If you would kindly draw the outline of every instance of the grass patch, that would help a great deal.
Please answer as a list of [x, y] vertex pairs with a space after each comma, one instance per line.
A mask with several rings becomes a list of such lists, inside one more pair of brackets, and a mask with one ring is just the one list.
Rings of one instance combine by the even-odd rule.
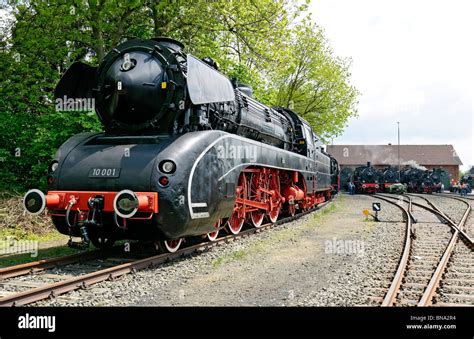
[[327, 216], [339, 210], [341, 201], [337, 200], [336, 200], [328, 206], [314, 214], [312, 220], [305, 225], [308, 227], [312, 227], [322, 223]]
[[336, 204], [338, 203], [336, 202], [331, 204], [327, 207], [318, 212], [319, 213], [314, 214], [313, 218], [316, 219], [321, 218], [327, 215], [336, 211], [338, 207]]
[[32, 232], [33, 231], [14, 227], [5, 227], [0, 229], [0, 240], [8, 238], [12, 238], [18, 240], [24, 240], [45, 241], [58, 240], [65, 237], [54, 229], [49, 230], [46, 232], [40, 234]]
[[221, 265], [229, 262], [242, 259], [247, 256], [248, 252], [243, 250], [237, 250], [233, 252], [230, 252], [232, 253], [217, 258], [213, 260], [212, 265], [215, 269], [216, 268]]

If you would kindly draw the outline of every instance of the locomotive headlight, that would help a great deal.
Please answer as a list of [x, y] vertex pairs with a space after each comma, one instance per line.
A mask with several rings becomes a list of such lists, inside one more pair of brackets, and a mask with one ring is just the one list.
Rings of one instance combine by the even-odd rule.
[[114, 210], [117, 215], [123, 218], [129, 218], [134, 216], [138, 210], [139, 204], [138, 198], [134, 192], [129, 190], [121, 190], [115, 197], [113, 204]]
[[36, 189], [30, 189], [25, 195], [23, 199], [23, 206], [28, 213], [35, 215], [42, 213], [45, 209], [46, 207], [46, 198], [45, 196], [40, 190]]
[[174, 173], [176, 170], [176, 166], [174, 162], [170, 160], [165, 160], [160, 163], [159, 168], [161, 172], [168, 174]]
[[58, 163], [57, 161], [53, 161], [50, 165], [50, 172], [55, 172], [58, 167]]

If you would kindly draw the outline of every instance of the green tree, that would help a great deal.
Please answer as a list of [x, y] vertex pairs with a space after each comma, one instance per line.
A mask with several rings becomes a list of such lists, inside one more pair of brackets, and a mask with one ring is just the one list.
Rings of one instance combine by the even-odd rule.
[[104, 55], [119, 43], [131, 38], [147, 39], [156, 36], [168, 36], [184, 42], [187, 52], [199, 57], [210, 56], [218, 62], [223, 73], [253, 86], [255, 97], [266, 104], [289, 106], [293, 101], [295, 110], [304, 116], [323, 137], [330, 137], [341, 132], [348, 117], [355, 114], [356, 91], [349, 83], [349, 60], [335, 58], [319, 28], [302, 19], [307, 13], [307, 3], [296, 0], [245, 0], [239, 1], [217, 0], [172, 1], [164, 0], [49, 0], [9, 0], [15, 19], [12, 29], [0, 32], [0, 130], [0, 189], [21, 189], [39, 185], [44, 188], [48, 163], [61, 143], [74, 134], [83, 131], [96, 131], [102, 128], [93, 112], [58, 113], [54, 109], [52, 93], [61, 75], [75, 60], [97, 65]]
[[277, 98], [278, 105], [293, 109], [305, 118], [319, 135], [326, 141], [332, 137], [339, 135], [343, 130], [349, 117], [357, 115], [356, 105], [359, 93], [355, 87], [350, 84], [350, 59], [343, 59], [335, 56], [320, 28], [316, 25], [307, 21], [304, 21], [293, 29], [292, 34], [293, 38], [287, 49], [286, 67], [278, 67], [279, 73], [275, 77], [278, 89]]

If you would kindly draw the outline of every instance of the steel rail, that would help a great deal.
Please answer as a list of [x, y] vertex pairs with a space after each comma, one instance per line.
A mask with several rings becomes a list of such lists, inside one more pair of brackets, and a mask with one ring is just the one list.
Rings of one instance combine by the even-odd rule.
[[[417, 305], [418, 306], [428, 306], [432, 304], [432, 299], [438, 288], [450, 257], [458, 239], [460, 234], [464, 234], [470, 242], [472, 246], [472, 242], [468, 236], [464, 233], [463, 228], [465, 222], [471, 210], [471, 205], [467, 202], [461, 199], [450, 197], [451, 198], [459, 200], [465, 203], [467, 207], [460, 221], [457, 225], [443, 212], [433, 203], [424, 197], [412, 194], [407, 194], [408, 201], [404, 200], [405, 202], [409, 203], [409, 206], [414, 205], [425, 209], [439, 216], [447, 221], [449, 225], [454, 231], [449, 243], [444, 252], [442, 257], [439, 262], [422, 296]], [[418, 197], [424, 199], [432, 208], [412, 201], [411, 196]], [[376, 195], [378, 198], [383, 197], [400, 200], [398, 197], [382, 195]], [[389, 306], [383, 304], [381, 306]], [[398, 291], [397, 289], [395, 296]]]
[[[469, 246], [473, 246], [474, 244], [474, 240], [463, 230], [458, 228], [458, 225], [448, 217], [445, 213], [438, 209], [431, 207], [412, 201], [411, 204], [429, 211], [437, 215], [446, 221], [452, 229], [460, 231], [459, 232], [459, 233], [468, 244]], [[416, 197], [422, 198], [426, 200], [426, 198], [413, 194], [406, 194], [405, 197], [411, 196]], [[397, 197], [392, 196], [384, 195], [380, 195], [383, 196], [393, 199], [398, 199], [400, 198], [397, 198], [402, 196], [400, 195]], [[468, 202], [464, 201], [466, 204], [470, 204]], [[453, 197], [453, 199], [457, 199], [455, 198]]]
[[460, 234], [463, 230], [464, 225], [471, 211], [471, 207], [470, 203], [460, 198], [449, 196], [441, 196], [443, 197], [459, 201], [465, 204], [467, 207], [459, 223], [456, 225], [453, 220], [446, 215], [439, 207], [427, 198], [419, 195], [411, 194], [411, 196], [419, 197], [427, 202], [432, 208], [436, 210], [453, 226], [454, 232], [447, 247], [446, 248], [439, 262], [437, 267], [426, 288], [423, 295], [418, 304], [418, 306], [430, 306], [441, 281], [444, 272], [447, 266], [448, 261], [451, 256]]
[[102, 257], [108, 253], [104, 251], [98, 250], [94, 250], [90, 251], [84, 252], [53, 258], [40, 260], [6, 267], [0, 268], [0, 281], [4, 279], [11, 278], [19, 276], [37, 272], [54, 267], [60, 265], [64, 265], [81, 261], [82, 260]]
[[[449, 226], [455, 230], [457, 230], [464, 240], [469, 244], [466, 245], [470, 246], [474, 246], [474, 241], [463, 229], [459, 229], [457, 224], [441, 211], [438, 209], [433, 208], [422, 204], [411, 201], [411, 205], [413, 205], [424, 209], [432, 213], [437, 215], [448, 222]], [[378, 195], [383, 196], [387, 198], [395, 199], [399, 199], [398, 197], [386, 195]], [[411, 196], [418, 197], [422, 198], [426, 200], [426, 198], [422, 197], [412, 194], [407, 194], [406, 197]], [[468, 204], [470, 204], [465, 201], [462, 201]], [[404, 201], [407, 202], [408, 204], [408, 201]], [[452, 198], [455, 199], [457, 198]]]
[[320, 209], [329, 204], [333, 199], [314, 208], [296, 215], [284, 218], [274, 223], [268, 223], [258, 228], [251, 228], [243, 231], [236, 235], [230, 235], [219, 238], [213, 242], [206, 242], [186, 247], [173, 253], [166, 253], [157, 255], [108, 268], [61, 281], [34, 288], [0, 298], [0, 306], [15, 306], [24, 305], [63, 294], [81, 288], [85, 288], [97, 283], [107, 280], [111, 280], [128, 273], [132, 273], [137, 271], [196, 253], [200, 251], [205, 251], [220, 244], [229, 242], [234, 240], [270, 229], [282, 224], [298, 219], [307, 214]]
[[[454, 230], [458, 231], [461, 236], [467, 241], [469, 246], [474, 246], [474, 240], [448, 216], [444, 212], [440, 210], [438, 206], [437, 206], [427, 198], [423, 196], [415, 194], [407, 194], [407, 196], [412, 196], [420, 198], [424, 200], [432, 207], [431, 209], [425, 205], [413, 202], [414, 205], [422, 208], [426, 209], [435, 213], [447, 221]], [[464, 203], [469, 209], [471, 208], [470, 203], [462, 199], [457, 197], [446, 196], [444, 197], [456, 200]]]
[[377, 194], [374, 196], [381, 200], [385, 201], [396, 206], [401, 209], [406, 219], [406, 234], [404, 248], [396, 273], [382, 303], [382, 306], [392, 306], [395, 302], [397, 295], [407, 268], [407, 266], [411, 248], [412, 220], [413, 217], [410, 210], [410, 205], [408, 210], [403, 207], [403, 206], [384, 197]]
[[439, 286], [443, 274], [447, 266], [449, 260], [459, 237], [459, 229], [462, 229], [466, 220], [468, 216], [471, 211], [471, 207], [469, 204], [462, 218], [458, 224], [458, 229], [455, 230], [447, 247], [446, 248], [440, 261], [424, 293], [417, 306], [428, 306], [432, 304], [432, 300], [434, 295], [436, 291]]

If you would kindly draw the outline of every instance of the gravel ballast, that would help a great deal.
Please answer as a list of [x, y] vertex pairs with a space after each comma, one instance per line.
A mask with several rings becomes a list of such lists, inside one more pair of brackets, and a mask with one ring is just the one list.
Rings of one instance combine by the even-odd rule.
[[[88, 289], [75, 291], [53, 299], [34, 304], [40, 306], [164, 306], [178, 305], [201, 306], [326, 306], [375, 305], [380, 304], [389, 280], [393, 277], [403, 244], [405, 229], [401, 211], [397, 207], [369, 196], [354, 196], [342, 195], [333, 203], [323, 209], [307, 215], [297, 220], [267, 231], [217, 247], [210, 251], [189, 257], [95, 285]], [[367, 221], [361, 210], [370, 209], [374, 201], [382, 202], [382, 210], [379, 214], [380, 222]]]

